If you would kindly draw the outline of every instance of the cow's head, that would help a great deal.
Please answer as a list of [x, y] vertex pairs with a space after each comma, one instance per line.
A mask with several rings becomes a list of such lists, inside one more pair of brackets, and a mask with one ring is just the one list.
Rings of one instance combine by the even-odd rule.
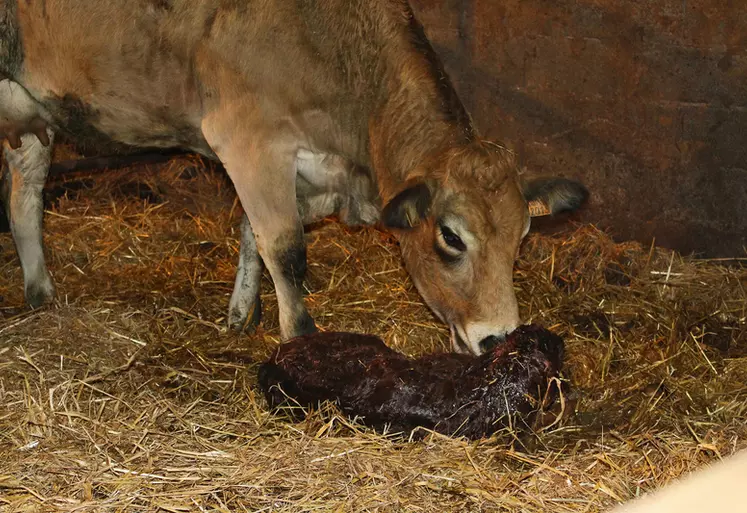
[[547, 179], [522, 183], [512, 154], [506, 150], [476, 144], [472, 147], [447, 153], [416, 172], [408, 181], [407, 187], [394, 196], [382, 210], [382, 223], [398, 232], [405, 265], [421, 295], [436, 315], [450, 327], [453, 351], [479, 354], [490, 348], [521, 324], [513, 283], [513, 267], [520, 243], [530, 228], [530, 205], [551, 214], [578, 208], [588, 195], [581, 183], [563, 179]]

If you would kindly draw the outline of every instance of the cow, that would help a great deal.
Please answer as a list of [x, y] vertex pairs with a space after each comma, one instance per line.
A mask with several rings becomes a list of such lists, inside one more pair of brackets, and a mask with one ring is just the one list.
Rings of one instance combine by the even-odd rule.
[[268, 269], [278, 297], [281, 339], [314, 332], [317, 328], [305, 306], [301, 287], [307, 265], [302, 225], [340, 211], [344, 221], [368, 224], [379, 222], [397, 235], [406, 269], [427, 305], [450, 328], [453, 351], [481, 354], [521, 324], [513, 283], [513, 263], [530, 225], [528, 202], [540, 202], [552, 213], [577, 209], [587, 196], [582, 184], [566, 179], [521, 180], [514, 154], [503, 146], [481, 138], [406, 0], [0, 0], [0, 137], [5, 138], [7, 209], [23, 273], [26, 301], [34, 308], [53, 299], [55, 292], [42, 252], [42, 193], [56, 132], [84, 145], [128, 150], [134, 148], [183, 148], [222, 162], [244, 209], [237, 276], [229, 307], [229, 325], [240, 328], [259, 320], [259, 281], [264, 268]]

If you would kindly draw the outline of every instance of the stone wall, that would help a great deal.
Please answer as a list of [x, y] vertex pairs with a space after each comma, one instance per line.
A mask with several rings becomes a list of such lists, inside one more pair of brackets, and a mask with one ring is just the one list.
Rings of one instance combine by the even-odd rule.
[[587, 209], [578, 217], [606, 229], [620, 239], [637, 239], [707, 256], [745, 256], [747, 241], [747, 0], [410, 0], [482, 134], [512, 144], [532, 174], [577, 177], [585, 182], [593, 194]]

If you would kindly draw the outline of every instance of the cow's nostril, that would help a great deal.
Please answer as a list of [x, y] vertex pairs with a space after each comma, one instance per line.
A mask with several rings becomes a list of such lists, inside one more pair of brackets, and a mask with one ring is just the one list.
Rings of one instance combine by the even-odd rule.
[[505, 341], [505, 336], [496, 336], [492, 335], [485, 338], [479, 343], [481, 351], [484, 353], [489, 351], [493, 349], [498, 345]]

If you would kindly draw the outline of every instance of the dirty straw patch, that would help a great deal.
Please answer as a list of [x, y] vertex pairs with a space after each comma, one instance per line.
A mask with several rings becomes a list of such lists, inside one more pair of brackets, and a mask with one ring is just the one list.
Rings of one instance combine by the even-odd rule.
[[[576, 412], [520, 449], [511, 447], [509, 434], [474, 443], [432, 435], [417, 443], [375, 433], [341, 418], [329, 405], [298, 425], [270, 414], [256, 388], [256, 368], [278, 342], [277, 309], [270, 281], [264, 283], [265, 322], [256, 334], [236, 335], [223, 327], [237, 257], [239, 208], [225, 177], [182, 159], [165, 167], [79, 176], [49, 186], [45, 222], [49, 260], [59, 291], [58, 305], [30, 312], [22, 304], [22, 279], [9, 234], [0, 234], [0, 431], [0, 511], [498, 511], [557, 512], [596, 511], [662, 485], [677, 476], [747, 446], [747, 337], [745, 330], [747, 273], [742, 262], [695, 261], [661, 249], [614, 243], [605, 235], [587, 226], [554, 238], [532, 235], [525, 244], [516, 275], [523, 315], [566, 336], [568, 376], [576, 396]], [[345, 229], [329, 220], [309, 231], [308, 304], [322, 328], [372, 332], [399, 350], [414, 355], [447, 349], [447, 333], [425, 308], [402, 269], [396, 245], [391, 237], [373, 229]]]

